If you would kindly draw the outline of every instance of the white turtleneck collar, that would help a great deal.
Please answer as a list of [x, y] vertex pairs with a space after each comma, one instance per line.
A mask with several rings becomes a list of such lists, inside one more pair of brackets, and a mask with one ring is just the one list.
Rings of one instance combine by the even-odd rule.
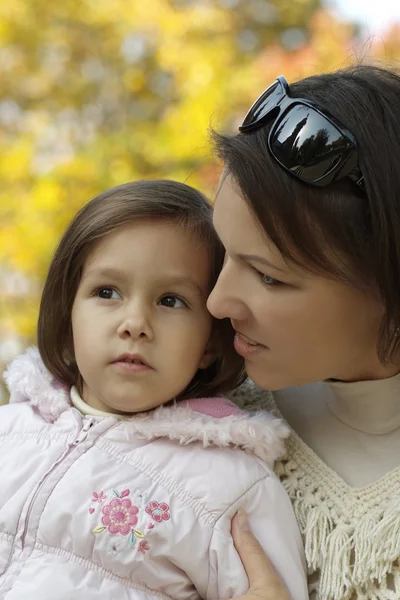
[[81, 414], [99, 417], [113, 417], [119, 420], [125, 420], [131, 417], [131, 415], [125, 415], [110, 413], [96, 409], [87, 404], [81, 397], [76, 387], [72, 386], [70, 394], [72, 404]]
[[326, 402], [329, 411], [339, 420], [354, 429], [365, 433], [379, 435], [386, 434], [400, 428], [400, 373], [392, 377], [385, 379], [347, 383], [343, 382], [330, 381], [326, 382], [331, 391]]

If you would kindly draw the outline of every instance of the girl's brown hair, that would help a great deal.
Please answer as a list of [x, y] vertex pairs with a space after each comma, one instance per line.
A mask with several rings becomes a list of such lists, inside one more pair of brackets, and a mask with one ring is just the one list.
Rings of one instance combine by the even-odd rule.
[[269, 122], [253, 133], [228, 136], [214, 132], [213, 136], [217, 152], [236, 181], [244, 197], [266, 233], [286, 259], [294, 262], [309, 270], [344, 282], [379, 297], [385, 308], [377, 351], [382, 364], [391, 362], [400, 349], [400, 76], [396, 71], [374, 66], [358, 65], [335, 72], [310, 77], [289, 85], [293, 96], [312, 100], [351, 131], [357, 141], [360, 167], [366, 183], [366, 195], [362, 194], [353, 182], [343, 180], [321, 189], [298, 181], [284, 170], [271, 156], [268, 147]]
[[[72, 308], [81, 277], [83, 266], [90, 252], [101, 238], [134, 220], [141, 219], [167, 220], [183, 227], [209, 248], [212, 262], [212, 280], [210, 284], [210, 292], [216, 281], [223, 264], [224, 250], [213, 229], [212, 220], [213, 209], [205, 197], [198, 191], [184, 184], [167, 180], [148, 180], [127, 183], [110, 189], [95, 197], [79, 211], [66, 230], [54, 254], [43, 290], [38, 321], [38, 346], [44, 364], [55, 377], [66, 385], [78, 385], [80, 375], [74, 358], [71, 319]], [[214, 320], [212, 338], [217, 357], [210, 367], [198, 371], [189, 386], [179, 398], [198, 397], [217, 394], [236, 388], [244, 379], [243, 361], [233, 349], [233, 330], [228, 320]]]

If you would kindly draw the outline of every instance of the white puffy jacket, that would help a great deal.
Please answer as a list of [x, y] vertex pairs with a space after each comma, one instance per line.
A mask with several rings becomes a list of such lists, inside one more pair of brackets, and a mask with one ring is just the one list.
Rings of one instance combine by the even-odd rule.
[[70, 404], [70, 392], [55, 382], [44, 367], [36, 350], [32, 348], [9, 367], [6, 378], [11, 394], [10, 404], [0, 408], [0, 598], [10, 600], [127, 600], [158, 597], [184, 600], [228, 598], [245, 593], [248, 581], [230, 534], [231, 519], [240, 506], [248, 512], [251, 526], [295, 600], [308, 599], [302, 544], [290, 501], [271, 468], [274, 460], [282, 451], [286, 431], [281, 422], [265, 413], [250, 416], [223, 398], [198, 399], [154, 410], [123, 421], [110, 417], [85, 416]]

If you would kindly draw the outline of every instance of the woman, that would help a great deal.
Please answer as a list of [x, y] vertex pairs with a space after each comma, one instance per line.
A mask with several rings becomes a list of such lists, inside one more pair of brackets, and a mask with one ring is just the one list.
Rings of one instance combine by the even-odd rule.
[[[237, 136], [214, 135], [217, 151], [226, 165], [216, 197], [214, 224], [226, 250], [225, 266], [209, 299], [209, 309], [217, 318], [229, 317], [236, 331], [236, 351], [244, 357], [250, 378], [270, 394], [253, 388], [245, 391], [246, 402], [283, 416], [292, 429], [285, 457], [275, 468], [291, 498], [303, 534], [310, 577], [310, 597], [325, 600], [400, 598], [400, 167], [400, 77], [394, 71], [368, 66], [357, 66], [334, 73], [311, 77], [290, 85], [280, 76], [251, 107]], [[244, 533], [235, 524], [236, 542], [249, 573], [250, 582], [258, 597], [280, 600], [287, 596], [248, 532]]]

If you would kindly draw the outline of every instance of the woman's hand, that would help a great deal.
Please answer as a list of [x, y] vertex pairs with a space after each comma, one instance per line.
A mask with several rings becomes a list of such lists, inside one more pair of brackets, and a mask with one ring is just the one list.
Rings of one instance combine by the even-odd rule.
[[232, 520], [232, 534], [236, 548], [242, 561], [249, 580], [250, 588], [246, 594], [234, 600], [291, 600], [290, 596], [283, 583], [268, 559], [259, 543], [250, 531], [246, 515], [242, 508]]

